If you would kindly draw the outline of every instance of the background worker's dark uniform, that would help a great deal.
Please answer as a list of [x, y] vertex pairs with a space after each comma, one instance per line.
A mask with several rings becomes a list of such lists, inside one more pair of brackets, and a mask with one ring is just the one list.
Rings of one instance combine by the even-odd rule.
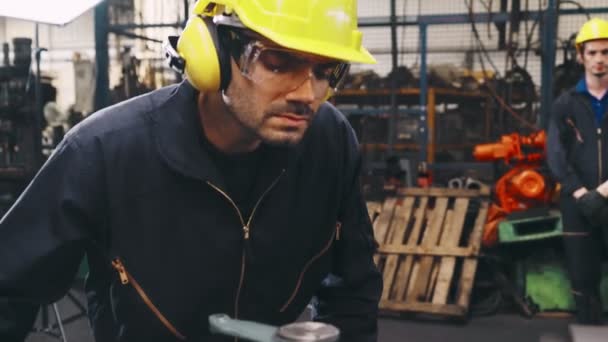
[[560, 201], [564, 232], [564, 243], [568, 268], [578, 311], [577, 317], [580, 323], [597, 323], [600, 318], [599, 284], [601, 277], [601, 266], [602, 250], [606, 249], [607, 227], [602, 227], [597, 223], [591, 222], [582, 215], [573, 196], [573, 192], [582, 187], [593, 190], [608, 179], [608, 124], [605, 114], [608, 108], [608, 93], [598, 100], [589, 93], [585, 80], [583, 78], [576, 86], [560, 96], [555, 102], [549, 127], [547, 147], [547, 156], [550, 169], [562, 187]]

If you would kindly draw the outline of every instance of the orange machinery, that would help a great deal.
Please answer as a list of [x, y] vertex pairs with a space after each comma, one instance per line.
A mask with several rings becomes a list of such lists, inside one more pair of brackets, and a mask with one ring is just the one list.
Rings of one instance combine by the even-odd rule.
[[506, 165], [510, 166], [510, 170], [500, 177], [495, 186], [496, 202], [492, 204], [489, 210], [488, 217], [484, 231], [483, 242], [484, 246], [492, 246], [497, 242], [498, 230], [498, 224], [511, 212], [524, 210], [544, 205], [551, 201], [554, 191], [554, 187], [549, 177], [543, 174], [540, 170], [545, 158], [546, 133], [542, 130], [526, 136], [522, 136], [516, 133], [502, 136], [499, 142], [477, 145], [474, 150], [474, 157], [480, 161], [496, 161], [503, 160]]

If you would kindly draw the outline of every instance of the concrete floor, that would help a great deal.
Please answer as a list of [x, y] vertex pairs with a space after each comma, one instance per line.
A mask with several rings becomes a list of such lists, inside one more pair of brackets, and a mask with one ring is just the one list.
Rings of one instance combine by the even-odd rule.
[[380, 328], [379, 342], [437, 342], [441, 341], [452, 342], [565, 342], [571, 342], [568, 330], [569, 320], [552, 318], [552, 319], [539, 318], [529, 319], [514, 315], [496, 315], [492, 316], [475, 318], [464, 324], [453, 324], [437, 322], [389, 319], [381, 319]]
[[[475, 317], [465, 323], [448, 323], [440, 321], [418, 320], [399, 318], [382, 318], [379, 323], [379, 342], [489, 342], [571, 342], [569, 327], [571, 320], [563, 318], [540, 318], [526, 319], [521, 316], [508, 314], [500, 314], [486, 317]], [[86, 317], [65, 325], [68, 342], [94, 342]], [[58, 307], [64, 318], [78, 311], [71, 301], [65, 298], [58, 303]], [[42, 333], [32, 333], [25, 342], [56, 342], [61, 340]], [[82, 293], [76, 293], [77, 298], [82, 299]], [[53, 317], [50, 322], [54, 322]]]
[[[537, 318], [529, 320], [513, 315], [497, 315], [492, 317], [474, 318], [466, 324], [454, 324], [436, 323], [398, 319], [388, 319], [384, 318], [380, 320], [379, 342], [489, 342], [572, 342], [568, 330], [568, 321], [564, 319], [549, 319]], [[71, 324], [66, 327], [66, 332], [69, 342], [94, 342], [85, 319]], [[61, 340], [40, 333], [33, 333], [25, 342], [56, 342]]]

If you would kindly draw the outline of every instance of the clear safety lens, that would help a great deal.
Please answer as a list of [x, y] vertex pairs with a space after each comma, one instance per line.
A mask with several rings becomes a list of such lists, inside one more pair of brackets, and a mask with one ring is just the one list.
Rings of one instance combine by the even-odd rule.
[[346, 63], [303, 55], [288, 49], [277, 47], [269, 47], [256, 39], [247, 43], [244, 47], [238, 63], [242, 73], [245, 77], [258, 84], [284, 91], [291, 91], [297, 88], [310, 79], [316, 97], [325, 97], [329, 89], [336, 89], [347, 72], [349, 65]]

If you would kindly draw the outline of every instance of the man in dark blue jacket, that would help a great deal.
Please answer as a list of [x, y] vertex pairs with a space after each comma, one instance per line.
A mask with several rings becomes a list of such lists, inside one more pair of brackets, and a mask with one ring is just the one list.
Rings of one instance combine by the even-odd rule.
[[294, 1], [266, 0], [253, 1], [199, 0], [193, 9], [194, 13], [180, 37], [170, 39], [167, 54], [173, 67], [184, 71], [188, 80], [178, 85], [164, 88], [95, 113], [69, 132], [29, 186], [0, 223], [0, 342], [22, 341], [33, 321], [37, 305], [54, 302], [66, 293], [85, 252], [91, 269], [86, 284], [90, 320], [97, 342], [138, 341], [224, 341], [208, 332], [207, 317], [213, 313], [226, 313], [232, 317], [278, 325], [294, 321], [316, 295], [315, 319], [340, 327], [343, 341], [375, 341], [377, 332], [377, 306], [383, 284], [372, 258], [375, 248], [372, 229], [358, 183], [360, 163], [357, 140], [345, 117], [325, 101], [345, 73], [349, 62], [374, 63], [373, 57], [361, 46], [361, 34], [357, 29], [355, 0]]
[[560, 202], [564, 231], [564, 242], [566, 257], [572, 285], [572, 290], [577, 308], [577, 319], [579, 323], [590, 324], [597, 324], [601, 322], [602, 310], [599, 292], [602, 249], [606, 249], [608, 238], [608, 140], [605, 132], [608, 132], [608, 122], [606, 115], [608, 108], [608, 22], [597, 18], [589, 21], [583, 25], [576, 39], [579, 62], [583, 64], [585, 71], [584, 77], [576, 86], [559, 97], [555, 102], [552, 119], [549, 126], [547, 154], [550, 168], [562, 187]]

